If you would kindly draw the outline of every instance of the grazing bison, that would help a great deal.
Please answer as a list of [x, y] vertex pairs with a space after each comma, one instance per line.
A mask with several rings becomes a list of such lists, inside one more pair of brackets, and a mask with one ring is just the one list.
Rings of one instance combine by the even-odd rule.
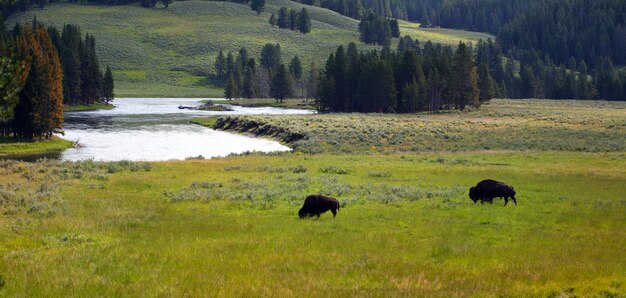
[[306, 197], [303, 207], [299, 210], [298, 214], [300, 218], [311, 217], [316, 216], [319, 218], [321, 214], [329, 210], [333, 213], [333, 217], [336, 217], [337, 212], [340, 207], [339, 201], [334, 198], [321, 195], [311, 195]]
[[469, 195], [474, 202], [475, 203], [480, 200], [482, 203], [487, 202], [492, 203], [494, 198], [499, 197], [505, 199], [505, 207], [508, 203], [510, 197], [516, 206], [517, 205], [515, 197], [514, 197], [516, 193], [513, 187], [497, 181], [489, 179], [480, 182], [475, 186], [470, 188]]

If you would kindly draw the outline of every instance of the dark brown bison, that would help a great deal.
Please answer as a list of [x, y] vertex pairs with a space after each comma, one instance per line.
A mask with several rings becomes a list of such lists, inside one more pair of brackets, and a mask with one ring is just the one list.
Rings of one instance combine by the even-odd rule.
[[298, 214], [300, 218], [311, 217], [316, 216], [319, 218], [321, 214], [329, 210], [333, 213], [333, 217], [336, 217], [337, 212], [340, 207], [339, 201], [334, 198], [321, 195], [309, 195], [305, 199], [303, 207], [299, 210]]
[[486, 202], [493, 203], [493, 198], [497, 197], [505, 199], [505, 207], [508, 203], [510, 197], [516, 206], [517, 205], [515, 197], [514, 197], [516, 193], [513, 187], [497, 181], [489, 179], [487, 179], [480, 182], [475, 186], [470, 188], [469, 195], [474, 202], [475, 203], [480, 200], [482, 203]]

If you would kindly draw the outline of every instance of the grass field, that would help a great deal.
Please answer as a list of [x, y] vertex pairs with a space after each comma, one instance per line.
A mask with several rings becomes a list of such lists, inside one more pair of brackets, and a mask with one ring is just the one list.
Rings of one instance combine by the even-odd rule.
[[626, 104], [622, 102], [532, 100], [493, 100], [478, 110], [461, 113], [455, 111], [438, 114], [398, 115], [384, 114], [359, 114], [292, 116], [246, 116], [222, 117], [217, 123], [220, 129], [247, 132], [259, 135], [270, 135], [289, 143], [294, 149], [307, 153], [346, 153], [359, 152], [364, 153], [419, 152], [506, 150], [522, 151], [531, 150], [547, 151], [626, 152]]
[[106, 109], [112, 109], [116, 107], [112, 105], [104, 103], [98, 103], [94, 104], [91, 104], [87, 105], [83, 104], [77, 105], [64, 105], [64, 112], [83, 111], [88, 111]]
[[[589, 138], [600, 138], [593, 152], [580, 152], [566, 133], [550, 135], [553, 142], [566, 144], [555, 150], [541, 133], [511, 134], [524, 139], [535, 147], [500, 150], [463, 150], [447, 140], [424, 152], [407, 151], [402, 142], [420, 142], [415, 137], [394, 145], [381, 140], [383, 152], [364, 150], [350, 141], [339, 141], [333, 146], [350, 148], [309, 153], [249, 154], [216, 159], [150, 163], [124, 162], [106, 163], [41, 161], [34, 163], [0, 160], [0, 296], [264, 296], [287, 297], [315, 296], [538, 297], [624, 297], [626, 293], [626, 170], [626, 153], [623, 146], [625, 104], [570, 101], [495, 101], [480, 111], [459, 114], [417, 115], [426, 128], [434, 125], [445, 132], [472, 136], [471, 130], [455, 131], [456, 126], [480, 123], [489, 138], [497, 137], [504, 143], [516, 126], [553, 125], [557, 122]], [[317, 134], [345, 136], [366, 126], [372, 130], [365, 143], [385, 137], [392, 122], [379, 115], [350, 118], [346, 115], [311, 115], [316, 123], [346, 123], [346, 129], [305, 130], [308, 137], [324, 141], [334, 137]], [[468, 188], [483, 178], [493, 178], [516, 186], [518, 207], [496, 199], [493, 205], [475, 205], [467, 196]], [[338, 197], [343, 204], [336, 219], [326, 213], [319, 219], [298, 220], [297, 213], [305, 194], [320, 193]], [[411, 117], [397, 117], [398, 131], [406, 130]], [[511, 122], [504, 130], [487, 125], [498, 121]], [[277, 119], [281, 123], [295, 123], [309, 118]], [[417, 134], [423, 134], [419, 122], [413, 128]], [[606, 142], [612, 138], [617, 147]]]
[[[110, 65], [114, 72], [117, 97], [223, 97], [223, 89], [210, 83], [206, 76], [214, 72], [213, 64], [219, 50], [236, 51], [241, 47], [246, 47], [252, 56], [259, 57], [262, 46], [266, 43], [280, 43], [283, 55], [283, 60], [286, 64], [296, 54], [300, 57], [306, 72], [313, 61], [320, 67], [325, 63], [329, 53], [339, 46], [358, 41], [358, 21], [340, 15], [329, 10], [307, 6], [289, 0], [270, 0], [263, 14], [259, 16], [246, 5], [226, 2], [206, 1], [176, 1], [167, 9], [160, 8], [148, 9], [138, 6], [101, 6], [55, 3], [46, 6], [43, 10], [35, 9], [11, 17], [7, 22], [7, 27], [11, 29], [15, 22], [31, 22], [34, 16], [45, 23], [59, 27], [67, 23], [79, 24], [83, 33], [95, 34], [97, 41], [97, 52], [103, 68]], [[268, 22], [270, 14], [278, 10], [282, 5], [296, 10], [306, 6], [312, 20], [313, 31], [306, 35], [293, 31], [270, 27]], [[424, 30], [403, 22], [402, 35], [409, 34], [421, 40], [433, 37], [437, 41], [457, 45], [460, 38], [474, 41], [487, 35], [447, 29], [433, 29], [441, 34], [433, 35], [432, 29]], [[375, 47], [360, 45], [366, 49]]]
[[20, 155], [39, 154], [56, 152], [60, 152], [73, 146], [73, 142], [64, 139], [54, 136], [47, 140], [16, 140], [13, 138], [8, 138], [0, 137], [0, 157], [8, 155]]

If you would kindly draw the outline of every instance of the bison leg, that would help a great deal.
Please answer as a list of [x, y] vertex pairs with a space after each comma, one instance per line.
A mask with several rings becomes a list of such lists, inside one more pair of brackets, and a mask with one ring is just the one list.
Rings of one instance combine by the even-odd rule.
[[504, 197], [505, 201], [504, 207], [505, 206], [508, 204], [509, 198], [508, 197]]
[[514, 197], [515, 196], [511, 197], [511, 198], [515, 205], [517, 205], [516, 200]]
[[335, 209], [331, 209], [331, 211], [333, 215], [334, 219], [335, 218], [337, 214], [337, 210]]

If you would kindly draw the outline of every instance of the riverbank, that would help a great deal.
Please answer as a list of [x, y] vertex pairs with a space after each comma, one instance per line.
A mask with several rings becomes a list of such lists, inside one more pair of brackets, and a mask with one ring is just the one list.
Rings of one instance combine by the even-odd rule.
[[7, 156], [37, 155], [42, 154], [62, 152], [63, 150], [71, 148], [75, 145], [73, 142], [57, 136], [54, 136], [49, 139], [37, 140], [17, 140], [13, 138], [0, 138], [0, 157]]
[[213, 117], [208, 120], [194, 119], [198, 123], [220, 130], [247, 133], [259, 136], [269, 136], [286, 143], [296, 151], [307, 153], [336, 153], [343, 154], [366, 153], [473, 151], [562, 151], [585, 152], [626, 152], [626, 102], [529, 100], [507, 100], [499, 99], [482, 106], [479, 110], [436, 114], [331, 114], [266, 116], [262, 115], [228, 116]]
[[[216, 104], [226, 104], [239, 106], [246, 107], [266, 107], [285, 108], [289, 108], [309, 110], [316, 110], [315, 104], [313, 99], [306, 100], [300, 99], [287, 99], [282, 102], [278, 102], [274, 99], [247, 99], [219, 100], [211, 99], [211, 101]], [[209, 102], [206, 100], [202, 102]]]
[[97, 104], [84, 105], [86, 104], [74, 105], [64, 105], [64, 112], [89, 111], [98, 110], [107, 110], [115, 108], [115, 106], [111, 104], [103, 103], [95, 103]]
[[[300, 296], [315, 293], [322, 296], [370, 296], [376, 294], [419, 297], [480, 296], [619, 296], [626, 282], [622, 269], [626, 267], [626, 230], [622, 229], [626, 207], [624, 186], [626, 161], [623, 153], [512, 152], [504, 153], [409, 153], [362, 155], [305, 154], [255, 155], [177, 162], [86, 162], [72, 163], [51, 161], [35, 163], [0, 161], [2, 202], [0, 209], [0, 277], [4, 283], [0, 296], [197, 296], [210, 295], [245, 296]], [[467, 189], [483, 177], [498, 179], [516, 187], [518, 206], [496, 199], [493, 204], [474, 204], [467, 196]], [[319, 219], [299, 220], [297, 213], [306, 194], [322, 193], [340, 198], [342, 206], [335, 220], [328, 212]]]

